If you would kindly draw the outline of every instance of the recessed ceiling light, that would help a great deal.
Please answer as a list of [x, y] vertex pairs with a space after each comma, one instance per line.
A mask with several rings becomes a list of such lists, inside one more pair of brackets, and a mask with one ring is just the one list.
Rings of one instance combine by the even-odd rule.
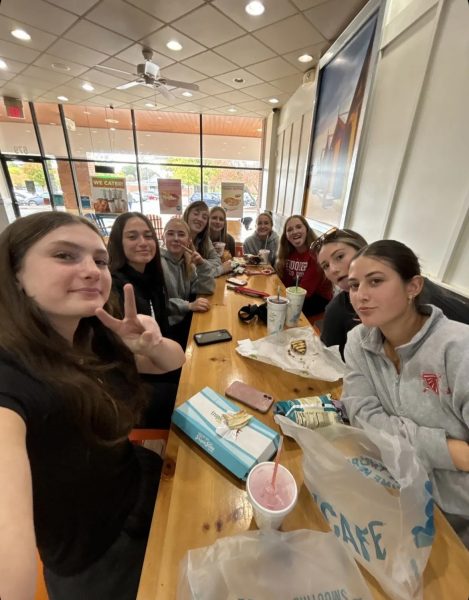
[[182, 50], [182, 46], [179, 42], [175, 40], [170, 40], [166, 45], [167, 48], [174, 51], [178, 51]]
[[86, 91], [94, 91], [94, 89], [95, 89], [91, 83], [87, 82], [86, 82], [82, 84], [82, 89], [84, 89]]
[[237, 112], [237, 109], [233, 107], [231, 108], [230, 109], [229, 107], [228, 112], [230, 112], [232, 113]]
[[192, 97], [193, 95], [193, 94], [187, 91], [186, 91], [182, 93], [182, 96], [187, 97]]
[[107, 118], [106, 117], [105, 122], [113, 124], [115, 124], [119, 123], [119, 121], [115, 119]]
[[68, 97], [61, 95], [56, 97], [58, 98], [57, 99], [63, 102], [67, 102], [69, 100]]
[[25, 31], [21, 29], [15, 29], [11, 31], [11, 35], [16, 38], [25, 41], [27, 41], [31, 40], [31, 36]]
[[146, 135], [146, 137], [151, 137], [151, 135], [152, 134], [148, 133], [144, 135]]
[[112, 127], [111, 126], [110, 131], [116, 131], [116, 128]]
[[240, 84], [245, 82], [245, 79], [241, 77], [237, 77], [232, 80], [236, 83], [240, 83]]
[[264, 5], [260, 1], [256, 0], [254, 0], [250, 2], [245, 6], [245, 10], [249, 15], [254, 16], [258, 16], [264, 13], [265, 9]]
[[54, 122], [49, 122], [50, 125], [56, 125], [56, 123]]
[[258, 132], [262, 132], [262, 128], [257, 128], [256, 131]]
[[51, 66], [52, 69], [59, 71], [67, 72], [71, 70], [71, 68], [67, 65], [63, 63], [52, 63]]
[[279, 100], [276, 98], [270, 98], [269, 101], [270, 103], [275, 104], [279, 103]]
[[9, 69], [8, 68], [8, 66], [6, 62], [2, 59], [0, 59], [0, 69], [5, 70]]
[[145, 103], [145, 105], [146, 107], [151, 108], [155, 107], [155, 104], [148, 102], [149, 103]]
[[89, 111], [84, 111], [83, 114], [89, 115], [92, 113]]
[[298, 57], [298, 61], [304, 63], [310, 62], [314, 59], [313, 58], [311, 55], [307, 54], [304, 54]]

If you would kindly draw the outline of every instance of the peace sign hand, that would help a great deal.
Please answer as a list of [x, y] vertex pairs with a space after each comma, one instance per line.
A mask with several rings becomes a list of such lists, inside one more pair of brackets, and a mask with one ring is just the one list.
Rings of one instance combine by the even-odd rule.
[[132, 353], [146, 356], [150, 356], [153, 349], [162, 342], [163, 338], [159, 327], [155, 319], [149, 316], [137, 314], [137, 311], [133, 286], [127, 283], [124, 287], [124, 316], [123, 320], [115, 318], [103, 309], [98, 307], [95, 314], [104, 325], [119, 337]]

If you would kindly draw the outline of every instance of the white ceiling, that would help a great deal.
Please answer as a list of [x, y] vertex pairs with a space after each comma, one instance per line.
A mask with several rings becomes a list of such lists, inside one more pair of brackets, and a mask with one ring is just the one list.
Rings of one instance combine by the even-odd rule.
[[[246, 0], [33, 0], [2, 0], [0, 7], [0, 57], [8, 64], [8, 70], [0, 70], [0, 94], [41, 102], [57, 102], [57, 96], [65, 95], [70, 103], [146, 109], [145, 103], [153, 102], [159, 110], [190, 111], [214, 114], [235, 114], [253, 116], [266, 116], [274, 106], [281, 106], [301, 84], [303, 73], [314, 66], [318, 59], [365, 4], [367, 0], [263, 0], [265, 11], [260, 17], [249, 16], [245, 11]], [[132, 79], [132, 75], [92, 68], [99, 64], [134, 73], [136, 63], [143, 62], [141, 50], [144, 46], [154, 50], [153, 60], [161, 67], [161, 76], [197, 84], [201, 89], [190, 98], [182, 96], [183, 89], [174, 89], [175, 100], [168, 100], [150, 88], [141, 85], [121, 92], [114, 88]], [[25, 29], [32, 37], [25, 43], [12, 37], [10, 31], [16, 28]], [[170, 51], [165, 44], [174, 38], [184, 46], [180, 52]], [[297, 61], [298, 57], [306, 52], [316, 59], [306, 65]], [[52, 69], [53, 62], [66, 65], [69, 71]], [[89, 93], [81, 87], [86, 81], [96, 88]], [[280, 101], [275, 105], [268, 102], [273, 96]], [[233, 78], [242, 78], [245, 82], [235, 83]]]

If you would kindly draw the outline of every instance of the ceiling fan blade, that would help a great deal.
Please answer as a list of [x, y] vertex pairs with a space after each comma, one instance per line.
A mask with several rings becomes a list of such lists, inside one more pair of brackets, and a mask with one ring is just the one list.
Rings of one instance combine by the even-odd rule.
[[160, 82], [165, 85], [168, 85], [174, 87], [191, 90], [194, 91], [199, 91], [199, 86], [195, 84], [174, 80], [164, 78], [160, 78]]
[[120, 90], [125, 90], [133, 87], [140, 84], [141, 83], [139, 80], [136, 80], [129, 82], [116, 87], [115, 89]]
[[156, 89], [161, 92], [161, 93], [166, 99], [170, 100], [174, 100], [176, 98], [175, 97], [171, 92], [164, 84], [159, 84]]
[[95, 68], [107, 70], [121, 73], [129, 75], [134, 75], [134, 73], [132, 73], [119, 69], [109, 67], [102, 65], [96, 65]]

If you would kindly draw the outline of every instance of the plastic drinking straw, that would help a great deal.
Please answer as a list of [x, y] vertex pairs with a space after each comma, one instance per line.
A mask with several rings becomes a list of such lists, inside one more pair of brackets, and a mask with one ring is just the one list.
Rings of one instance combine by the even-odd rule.
[[277, 473], [278, 469], [279, 461], [280, 456], [283, 445], [283, 436], [280, 436], [280, 440], [277, 452], [274, 463], [273, 476], [272, 474], [271, 486], [273, 490], [275, 490], [275, 486]]
[[278, 286], [277, 291], [277, 303], [280, 304], [280, 286]]
[[295, 290], [297, 294], [298, 290], [299, 276], [298, 274], [296, 277], [296, 290]]

